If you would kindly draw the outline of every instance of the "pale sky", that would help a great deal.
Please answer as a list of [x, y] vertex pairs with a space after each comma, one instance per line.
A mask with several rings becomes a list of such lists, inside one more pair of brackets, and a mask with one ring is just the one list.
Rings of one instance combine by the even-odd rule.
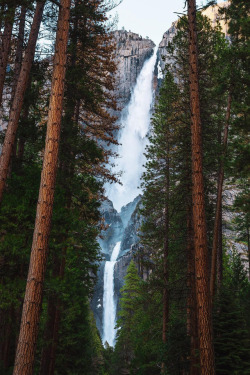
[[[118, 29], [120, 29], [124, 26], [127, 31], [131, 30], [131, 31], [139, 34], [143, 37], [147, 36], [158, 45], [161, 40], [164, 33], [166, 31], [170, 28], [172, 22], [176, 20], [179, 16], [173, 12], [183, 13], [185, 0], [124, 0], [117, 8], [112, 11], [112, 15], [117, 12], [119, 17]], [[197, 0], [197, 7], [208, 2], [205, 0]]]

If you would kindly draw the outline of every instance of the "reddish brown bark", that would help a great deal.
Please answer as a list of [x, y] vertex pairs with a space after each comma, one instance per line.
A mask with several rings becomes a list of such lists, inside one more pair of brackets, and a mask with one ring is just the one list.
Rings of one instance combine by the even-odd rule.
[[47, 129], [45, 150], [37, 208], [36, 218], [31, 255], [22, 315], [22, 318], [13, 375], [32, 375], [33, 371], [35, 350], [41, 309], [43, 286], [47, 260], [48, 248], [48, 243], [51, 225], [56, 177], [61, 122], [66, 64], [66, 53], [68, 38], [70, 7], [71, 0], [61, 0], [58, 20], [54, 62], [51, 92], [49, 108]]
[[[228, 101], [226, 115], [226, 119], [224, 128], [223, 145], [223, 152], [218, 175], [217, 196], [215, 217], [214, 226], [213, 238], [212, 253], [211, 272], [210, 279], [210, 288], [211, 300], [213, 300], [215, 290], [215, 286], [217, 263], [217, 251], [219, 243], [220, 224], [221, 224], [220, 220], [222, 212], [222, 195], [224, 176], [224, 159], [226, 155], [227, 149], [228, 133], [230, 117], [231, 112], [232, 94], [232, 90], [230, 89], [228, 97]], [[222, 262], [222, 256], [221, 259]]]
[[196, 20], [196, 0], [188, 0], [188, 7], [189, 41], [189, 74], [190, 96], [191, 124], [192, 158], [192, 190], [193, 212], [194, 245], [195, 255], [195, 283], [197, 311], [198, 334], [199, 342], [200, 366], [200, 375], [212, 375], [215, 373], [214, 364], [214, 356], [212, 336], [212, 320], [211, 305], [209, 287], [208, 254], [205, 208], [202, 156], [202, 128], [200, 112], [199, 86], [198, 77], [198, 54], [197, 43]]
[[24, 97], [25, 92], [27, 87], [29, 76], [34, 57], [36, 44], [41, 22], [44, 6], [44, 2], [37, 2], [36, 9], [32, 24], [28, 43], [24, 58], [18, 80], [10, 111], [8, 125], [6, 132], [1, 154], [0, 159], [0, 204], [2, 200], [3, 193], [5, 186], [14, 145], [15, 141], [18, 124], [23, 103]]
[[8, 57], [10, 48], [12, 32], [14, 20], [15, 11], [11, 9], [10, 14], [7, 14], [5, 24], [5, 26], [2, 38], [2, 42], [0, 48], [0, 106], [2, 103], [2, 99], [4, 84], [5, 79], [6, 75], [6, 70], [8, 61]]

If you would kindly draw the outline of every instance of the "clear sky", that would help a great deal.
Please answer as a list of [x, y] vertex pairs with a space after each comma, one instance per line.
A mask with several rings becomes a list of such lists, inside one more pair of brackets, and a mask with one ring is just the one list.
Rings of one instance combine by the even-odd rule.
[[[131, 31], [139, 34], [143, 37], [147, 36], [157, 44], [160, 42], [165, 31], [169, 29], [172, 22], [176, 20], [179, 16], [173, 12], [183, 13], [185, 11], [184, 6], [185, 0], [124, 0], [117, 8], [113, 10], [111, 14], [118, 13], [119, 18], [118, 29], [120, 29], [124, 26], [127, 31], [131, 30]], [[207, 0], [197, 0], [197, 5], [206, 4]]]

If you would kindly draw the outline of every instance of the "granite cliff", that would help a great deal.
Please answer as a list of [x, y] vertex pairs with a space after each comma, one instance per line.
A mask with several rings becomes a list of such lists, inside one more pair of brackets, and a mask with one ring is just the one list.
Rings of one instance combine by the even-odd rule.
[[154, 42], [147, 38], [143, 38], [138, 34], [124, 30], [118, 30], [113, 32], [113, 39], [116, 47], [115, 56], [115, 61], [117, 65], [116, 84], [115, 92], [119, 109], [122, 110], [128, 103], [131, 96], [131, 92], [136, 82], [138, 76], [146, 59], [148, 59], [152, 54], [155, 46]]
[[[166, 62], [170, 62], [167, 58], [167, 52], [166, 48], [172, 41], [177, 32], [177, 26], [178, 20], [174, 21], [171, 26], [163, 35], [163, 37], [158, 47], [158, 60], [161, 70], [163, 70], [166, 64]], [[216, 26], [218, 21], [221, 28], [222, 32], [224, 32], [226, 37], [228, 37], [228, 25], [222, 20], [222, 16], [219, 15], [219, 8], [227, 7], [228, 5], [228, 1], [225, 1], [209, 7], [206, 9], [202, 11], [202, 14], [210, 19], [212, 23], [212, 26]]]

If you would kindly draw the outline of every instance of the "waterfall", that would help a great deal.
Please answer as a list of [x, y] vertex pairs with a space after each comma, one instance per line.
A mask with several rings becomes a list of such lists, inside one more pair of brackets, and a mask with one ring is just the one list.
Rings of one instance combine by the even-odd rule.
[[[151, 109], [153, 98], [152, 81], [157, 55], [157, 49], [155, 48], [153, 55], [145, 62], [139, 75], [128, 105], [122, 113], [121, 121], [122, 127], [118, 141], [120, 145], [117, 151], [119, 155], [119, 159], [112, 161], [117, 164], [112, 171], [116, 173], [122, 171], [121, 181], [123, 185], [117, 184], [113, 184], [106, 187], [108, 197], [113, 203], [116, 210], [120, 211], [121, 207], [132, 201], [139, 195], [141, 191], [139, 187], [140, 183], [140, 179], [143, 169], [143, 165], [145, 161], [144, 153], [147, 140], [146, 136], [149, 130]], [[120, 249], [121, 242], [117, 242], [113, 250], [110, 261], [106, 261], [104, 271], [103, 319], [103, 343], [108, 342], [110, 346], [114, 346], [115, 340], [116, 306], [114, 298], [114, 268]]]
[[115, 329], [116, 311], [116, 307], [114, 299], [114, 267], [120, 250], [120, 246], [121, 242], [117, 242], [112, 252], [110, 261], [105, 261], [104, 276], [104, 283], [103, 306], [103, 343], [108, 342], [110, 346], [114, 346], [116, 330]]
[[157, 49], [155, 48], [153, 55], [145, 62], [139, 75], [128, 105], [123, 111], [121, 121], [122, 128], [118, 140], [120, 144], [117, 151], [119, 155], [118, 159], [114, 161], [116, 165], [113, 171], [116, 172], [122, 171], [122, 175], [120, 179], [123, 185], [113, 184], [107, 187], [107, 193], [109, 198], [113, 203], [116, 210], [120, 211], [121, 207], [132, 201], [137, 196], [142, 192], [139, 186], [145, 160], [144, 152], [147, 141], [146, 136], [149, 130], [150, 122], [151, 109], [153, 98], [152, 81], [157, 55]]

